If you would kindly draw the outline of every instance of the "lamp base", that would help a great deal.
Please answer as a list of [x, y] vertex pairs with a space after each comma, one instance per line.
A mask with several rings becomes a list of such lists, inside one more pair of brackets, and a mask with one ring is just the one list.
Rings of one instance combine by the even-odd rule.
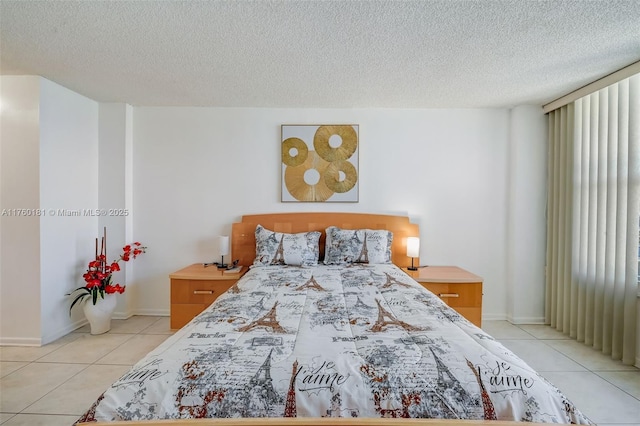
[[414, 259], [412, 256], [411, 261], [411, 266], [407, 267], [408, 270], [413, 271], [417, 271], [419, 267], [415, 266], [414, 265]]
[[227, 269], [228, 265], [224, 263], [224, 255], [222, 255], [221, 258], [221, 262], [217, 264], [218, 269]]
[[221, 256], [221, 262], [215, 262], [207, 263], [203, 263], [203, 266], [206, 267], [214, 265], [216, 265], [218, 269], [226, 269], [228, 268], [228, 264], [225, 264], [224, 261], [224, 256]]
[[219, 269], [227, 269], [228, 267], [228, 265], [226, 264], [222, 264], [218, 262], [212, 262], [210, 263], [203, 263], [202, 265], [205, 267], [214, 266], [214, 265]]

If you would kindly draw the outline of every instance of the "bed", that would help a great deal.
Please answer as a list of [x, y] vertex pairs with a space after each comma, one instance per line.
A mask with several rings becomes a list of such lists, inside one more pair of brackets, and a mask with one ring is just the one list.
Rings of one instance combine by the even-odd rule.
[[159, 419], [173, 419], [172, 424], [260, 425], [279, 424], [372, 424], [430, 424], [475, 422], [592, 423], [555, 387], [489, 335], [457, 313], [399, 269], [411, 262], [406, 256], [406, 237], [419, 235], [418, 227], [403, 216], [329, 213], [290, 213], [266, 215], [247, 215], [232, 227], [232, 257], [253, 268], [208, 308], [136, 364], [98, 398], [77, 423], [96, 422], [138, 421], [142, 424], [166, 424]]

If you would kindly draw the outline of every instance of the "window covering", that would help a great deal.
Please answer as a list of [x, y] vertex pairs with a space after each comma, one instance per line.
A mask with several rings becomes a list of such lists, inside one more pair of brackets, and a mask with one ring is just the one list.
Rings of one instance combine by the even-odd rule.
[[626, 364], [635, 363], [637, 315], [640, 197], [640, 74], [637, 74], [548, 113], [549, 130], [547, 258], [545, 303], [545, 316], [548, 324]]

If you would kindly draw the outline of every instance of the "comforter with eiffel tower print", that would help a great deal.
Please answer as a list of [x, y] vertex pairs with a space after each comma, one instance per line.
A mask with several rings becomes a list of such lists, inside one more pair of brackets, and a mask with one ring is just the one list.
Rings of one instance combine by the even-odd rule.
[[313, 267], [269, 266], [253, 268], [229, 290], [187, 325], [142, 359], [108, 389], [79, 420], [88, 421], [201, 418], [208, 417], [397, 417], [526, 421], [556, 423], [591, 423], [588, 419], [555, 387], [505, 347], [453, 310], [394, 265], [321, 266]]

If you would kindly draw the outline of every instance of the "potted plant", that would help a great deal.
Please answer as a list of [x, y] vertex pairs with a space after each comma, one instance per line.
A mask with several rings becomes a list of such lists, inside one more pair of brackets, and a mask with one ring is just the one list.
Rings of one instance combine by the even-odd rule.
[[111, 316], [116, 305], [115, 293], [124, 293], [126, 286], [122, 286], [118, 283], [113, 284], [113, 273], [120, 270], [119, 261], [127, 262], [146, 252], [146, 247], [137, 242], [124, 246], [119, 258], [110, 263], [106, 260], [106, 230], [102, 241], [100, 252], [98, 255], [98, 239], [96, 239], [96, 255], [95, 260], [89, 262], [87, 270], [83, 277], [85, 285], [77, 288], [67, 295], [79, 293], [72, 302], [69, 309], [70, 314], [73, 307], [80, 302], [91, 327], [91, 334], [101, 334], [110, 330]]

